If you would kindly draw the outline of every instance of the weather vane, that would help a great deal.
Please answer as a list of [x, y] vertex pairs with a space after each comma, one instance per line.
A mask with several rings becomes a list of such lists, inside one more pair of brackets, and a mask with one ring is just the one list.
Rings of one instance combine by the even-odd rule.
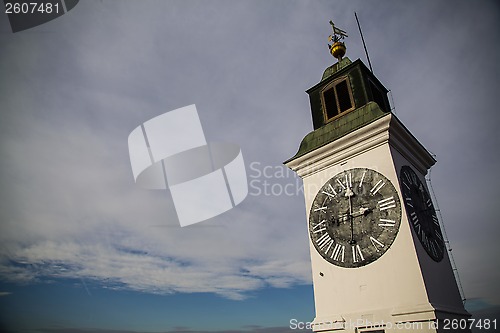
[[334, 34], [329, 36], [328, 40], [330, 42], [334, 41], [332, 45], [328, 44], [328, 47], [331, 54], [338, 59], [339, 64], [346, 52], [346, 48], [344, 43], [340, 41], [342, 40], [346, 37], [348, 37], [346, 32], [343, 30], [336, 27], [335, 27], [334, 23], [330, 20], [330, 24], [332, 27], [333, 33]]

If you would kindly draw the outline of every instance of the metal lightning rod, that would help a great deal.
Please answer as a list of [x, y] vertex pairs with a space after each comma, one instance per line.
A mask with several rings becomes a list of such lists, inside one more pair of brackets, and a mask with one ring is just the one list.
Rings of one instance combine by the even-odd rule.
[[358, 27], [361, 37], [363, 45], [368, 62], [370, 69], [370, 70], [373, 74], [373, 70], [372, 67], [368, 53], [364, 39], [360, 25], [359, 20], [357, 16], [356, 12], [354, 12]]

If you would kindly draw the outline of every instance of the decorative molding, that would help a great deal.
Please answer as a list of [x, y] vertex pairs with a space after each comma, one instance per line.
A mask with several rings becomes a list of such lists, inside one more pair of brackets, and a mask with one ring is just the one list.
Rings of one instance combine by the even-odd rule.
[[418, 170], [425, 175], [430, 167], [437, 162], [432, 156], [393, 114], [389, 113], [381, 118], [332, 142], [318, 148], [310, 152], [291, 160], [287, 161], [285, 165], [294, 171], [302, 178], [306, 177], [321, 171], [328, 167], [345, 161], [383, 144], [387, 143], [401, 154]]
[[401, 122], [396, 116], [392, 115], [391, 117], [390, 134], [390, 145], [395, 149], [418, 170], [421, 174], [426, 175], [429, 168], [437, 162], [434, 158], [425, 148], [410, 132]]
[[318, 148], [295, 159], [288, 161], [284, 164], [294, 171], [302, 178], [309, 176], [331, 166], [344, 161], [387, 142], [389, 138], [389, 134], [388, 130], [390, 125], [391, 113], [371, 123], [332, 142]]

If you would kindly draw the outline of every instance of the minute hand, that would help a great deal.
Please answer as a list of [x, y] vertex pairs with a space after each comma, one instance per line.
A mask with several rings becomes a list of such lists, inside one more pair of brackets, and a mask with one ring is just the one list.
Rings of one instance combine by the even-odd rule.
[[351, 214], [343, 214], [338, 216], [339, 223], [340, 222], [348, 221], [349, 217], [357, 217], [367, 215], [367, 214], [372, 212], [372, 209], [367, 207], [361, 207], [358, 211], [354, 212]]
[[350, 220], [350, 239], [349, 243], [351, 244], [355, 244], [356, 242], [354, 239], [354, 228], [353, 224], [352, 207], [352, 199], [351, 199], [354, 194], [350, 188], [347, 188], [345, 195], [347, 198], [348, 196], [349, 206], [349, 212], [348, 217]]

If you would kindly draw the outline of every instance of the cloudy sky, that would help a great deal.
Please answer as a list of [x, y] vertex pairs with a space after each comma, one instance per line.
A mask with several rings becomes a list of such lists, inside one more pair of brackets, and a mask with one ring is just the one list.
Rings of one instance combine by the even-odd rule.
[[[349, 33], [347, 57], [366, 60], [353, 14], [355, 10], [360, 18], [375, 74], [391, 91], [396, 115], [438, 160], [430, 175], [470, 309], [500, 306], [499, 223], [498, 213], [500, 177], [498, 116], [500, 7], [496, 1], [217, 1], [142, 1], [84, 0], [65, 15], [46, 24], [14, 34], [4, 13], [0, 18], [0, 326], [13, 332], [83, 332], [87, 329], [172, 332], [184, 330], [284, 332], [291, 319], [311, 321], [314, 313], [305, 207], [298, 179], [280, 164], [295, 153], [303, 136], [312, 130], [309, 101], [305, 90], [319, 82], [324, 69], [335, 61], [326, 48], [330, 19]], [[251, 187], [247, 199], [231, 211], [190, 227], [180, 228], [170, 194], [166, 191], [147, 191], [134, 184], [126, 140], [133, 129], [155, 116], [195, 103], [208, 141], [236, 143], [241, 147]], [[297, 193], [280, 193], [280, 187], [292, 183]]]

